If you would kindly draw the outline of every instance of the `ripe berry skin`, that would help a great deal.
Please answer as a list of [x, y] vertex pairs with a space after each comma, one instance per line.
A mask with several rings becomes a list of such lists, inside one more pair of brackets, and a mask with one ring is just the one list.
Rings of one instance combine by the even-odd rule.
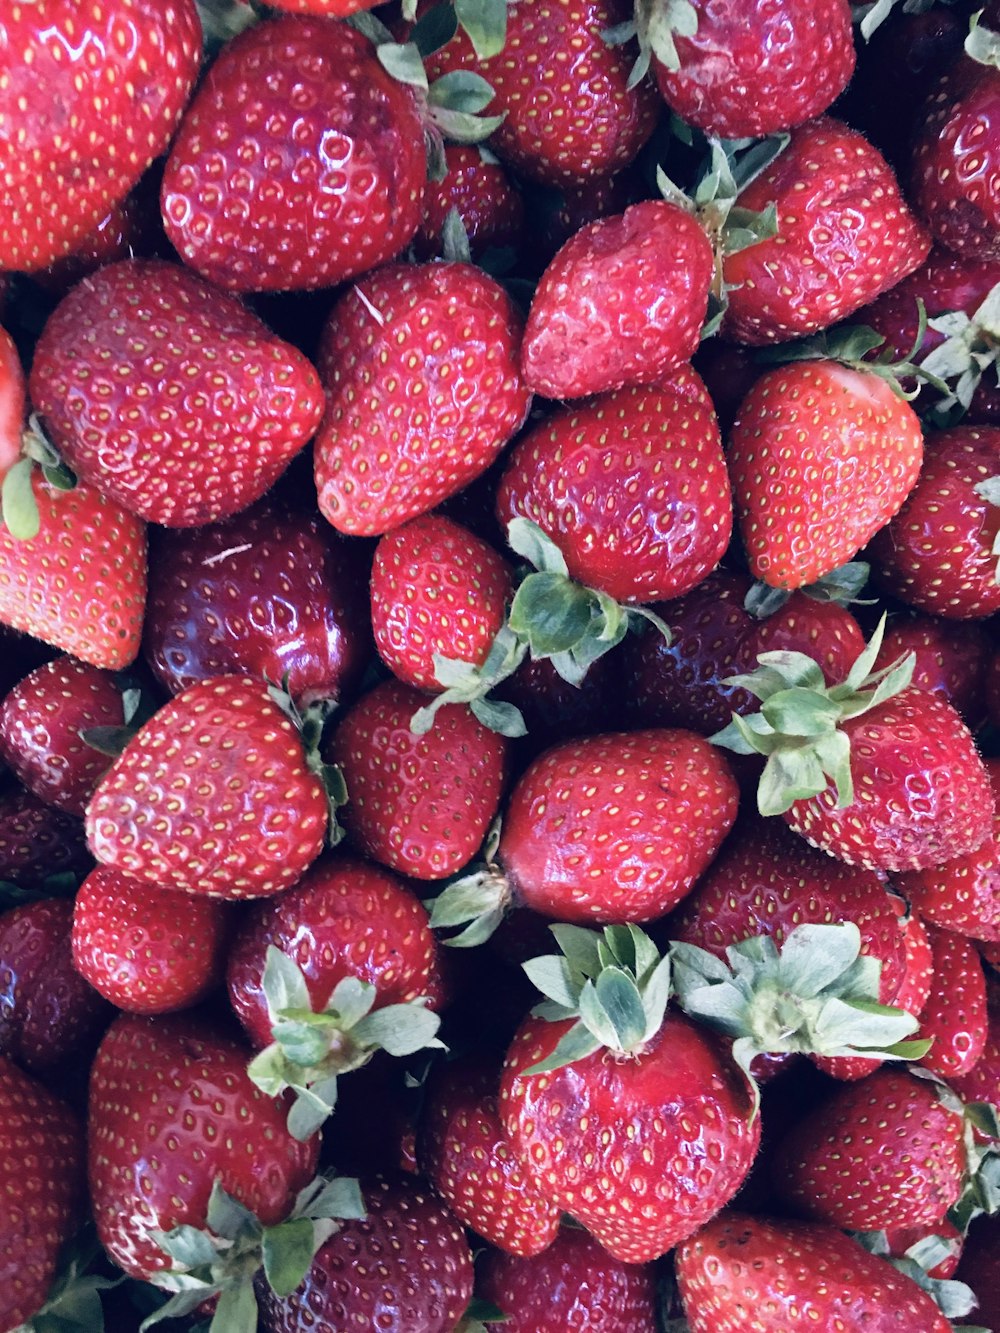
[[921, 1060], [922, 1065], [945, 1080], [966, 1074], [975, 1066], [984, 1051], [987, 1035], [987, 995], [982, 961], [972, 942], [949, 931], [931, 927], [929, 931], [933, 955], [933, 979], [931, 993], [920, 1014], [920, 1037], [933, 1039], [932, 1047]]
[[426, 165], [422, 126], [413, 91], [384, 72], [368, 39], [346, 25], [313, 18], [285, 17], [253, 26], [228, 44], [210, 69], [183, 120], [164, 172], [161, 199], [165, 230], [185, 262], [217, 284], [238, 291], [299, 290], [336, 285], [397, 255], [410, 240], [419, 222]]
[[422, 218], [412, 246], [416, 257], [422, 261], [439, 256], [442, 248], [442, 230], [450, 209], [457, 208], [468, 238], [473, 258], [479, 258], [487, 249], [508, 247], [519, 250], [523, 237], [525, 209], [521, 194], [511, 181], [501, 164], [483, 157], [477, 145], [446, 144], [445, 148], [446, 174], [443, 182], [428, 181], [425, 186]]

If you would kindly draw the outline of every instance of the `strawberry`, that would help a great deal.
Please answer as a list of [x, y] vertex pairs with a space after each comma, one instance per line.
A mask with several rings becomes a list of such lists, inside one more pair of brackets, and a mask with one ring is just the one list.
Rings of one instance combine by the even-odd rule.
[[987, 1032], [986, 987], [982, 962], [972, 943], [949, 931], [931, 927], [929, 933], [933, 954], [933, 982], [930, 995], [920, 1014], [921, 1037], [933, 1039], [931, 1049], [921, 1060], [923, 1066], [945, 1079], [969, 1073], [984, 1051]]
[[729, 298], [723, 329], [735, 341], [761, 345], [796, 338], [828, 327], [867, 304], [919, 266], [929, 253], [929, 238], [907, 208], [888, 163], [861, 135], [832, 118], [822, 117], [792, 131], [789, 146], [739, 193], [738, 205], [758, 214], [773, 203], [777, 216], [777, 235], [726, 257], [722, 268]]
[[323, 397], [317, 374], [301, 353], [274, 337], [235, 297], [217, 291], [186, 269], [158, 261], [128, 261], [109, 266], [77, 285], [52, 314], [37, 345], [30, 381], [31, 397], [68, 465], [82, 478], [146, 520], [173, 527], [197, 526], [236, 513], [264, 494], [315, 430], [323, 411]]
[[365, 592], [366, 563], [317, 516], [292, 509], [272, 495], [234, 518], [198, 529], [166, 532], [154, 530], [143, 644], [144, 657], [163, 686], [173, 695], [206, 678], [228, 674], [248, 674], [283, 684], [299, 707], [352, 694], [369, 656], [370, 640]]
[[87, 837], [99, 862], [150, 885], [233, 899], [267, 896], [293, 884], [319, 854], [326, 834], [328, 803], [322, 780], [307, 764], [298, 732], [263, 684], [247, 677], [216, 677], [193, 686], [160, 709], [132, 738], [96, 789], [87, 811]]
[[838, 361], [810, 359], [765, 371], [743, 401], [732, 429], [728, 459], [740, 529], [752, 575], [777, 588], [792, 589], [816, 582], [851, 559], [896, 514], [917, 481], [923, 455], [921, 426], [918, 417], [889, 382], [869, 370]]
[[121, 201], [153, 160], [166, 149], [198, 74], [201, 51], [200, 23], [193, 0], [102, 0], [83, 11], [67, 10], [59, 0], [44, 0], [26, 7], [8, 8], [0, 25], [5, 74], [0, 97], [0, 269], [34, 271], [71, 252], [113, 206]]
[[505, 1314], [505, 1322], [487, 1326], [510, 1333], [548, 1333], [552, 1329], [600, 1329], [602, 1333], [642, 1333], [656, 1327], [657, 1304], [654, 1274], [650, 1267], [624, 1263], [615, 1259], [581, 1227], [565, 1224], [550, 1247], [538, 1256], [524, 1257], [489, 1249], [479, 1263], [477, 1293]]
[[773, 1220], [726, 1210], [680, 1247], [676, 1259], [677, 1278], [691, 1333], [741, 1333], [765, 1321], [783, 1320], [783, 1328], [911, 1330], [923, 1333], [949, 1333], [951, 1326], [930, 1296], [883, 1258], [869, 1253], [834, 1227], [797, 1221]]
[[511, 1255], [534, 1256], [547, 1249], [558, 1236], [560, 1211], [544, 1190], [539, 1190], [511, 1152], [501, 1128], [498, 1111], [499, 1064], [478, 1053], [438, 1066], [428, 1085], [418, 1146], [419, 1160], [428, 1177], [459, 1219], [485, 1240]]
[[413, 89], [392, 79], [382, 67], [369, 40], [347, 25], [312, 18], [283, 17], [251, 27], [224, 47], [192, 101], [172, 147], [163, 178], [162, 209], [166, 233], [186, 263], [218, 285], [239, 291], [292, 290], [334, 286], [397, 255], [413, 236], [420, 219], [426, 161], [422, 123]]
[[[905, 959], [905, 970], [894, 1000], [895, 1005], [912, 1014], [919, 1014], [923, 1009], [931, 993], [933, 985], [933, 953], [927, 928], [918, 916], [911, 910], [907, 916], [904, 931]], [[906, 909], [906, 902], [896, 897], [901, 912]]]
[[351, 838], [368, 856], [394, 870], [420, 880], [441, 880], [463, 867], [479, 848], [499, 805], [506, 761], [506, 741], [483, 726], [463, 704], [442, 707], [432, 730], [420, 736], [411, 732], [410, 719], [426, 697], [404, 684], [392, 681], [376, 686], [345, 714], [324, 748], [324, 757], [341, 768], [350, 796], [343, 818]]
[[987, 976], [987, 1026], [986, 1037], [981, 1055], [969, 1071], [961, 1074], [951, 1074], [948, 1085], [967, 1103], [981, 1103], [993, 1106], [1000, 1115], [1000, 992], [994, 974]]
[[34, 469], [29, 484], [38, 515], [38, 530], [28, 538], [15, 538], [8, 527], [0, 526], [0, 620], [96, 666], [114, 670], [129, 665], [138, 654], [146, 589], [146, 525], [85, 482], [65, 491]]
[[618, 725], [620, 697], [619, 658], [612, 652], [592, 662], [579, 684], [572, 684], [560, 675], [551, 658], [526, 656], [513, 674], [501, 683], [496, 692], [499, 700], [511, 703], [521, 715], [527, 730], [527, 737], [521, 741], [521, 751], [532, 756], [566, 739], [592, 734]]
[[[323, 333], [319, 365], [328, 389], [328, 407], [315, 446], [315, 475], [321, 513], [340, 531], [354, 535], [379, 535], [436, 506], [487, 469], [525, 419], [531, 399], [517, 368], [521, 321], [503, 288], [481, 271], [461, 262], [390, 266], [364, 279], [340, 298]], [[441, 355], [457, 338], [464, 351], [459, 360]]]
[[136, 880], [100, 865], [85, 878], [74, 901], [72, 920], [72, 951], [74, 967], [95, 989], [122, 1010], [147, 1015], [164, 1013], [193, 1006], [222, 980], [225, 953], [231, 932], [226, 906], [218, 900], [191, 897], [174, 890]]
[[21, 436], [26, 410], [26, 389], [24, 373], [18, 352], [13, 340], [6, 330], [0, 328], [0, 479], [21, 456]]
[[125, 710], [138, 702], [134, 695], [127, 698], [112, 673], [65, 656], [37, 668], [17, 684], [0, 704], [0, 755], [22, 783], [40, 799], [81, 818], [98, 781], [110, 765], [110, 758], [84, 741], [80, 733], [95, 728], [121, 728], [126, 722]]
[[67, 874], [75, 876], [89, 868], [92, 863], [85, 842], [83, 824], [78, 818], [42, 802], [32, 793], [18, 784], [0, 784], [0, 879], [30, 893], [45, 889], [50, 876]]
[[446, 144], [444, 151], [446, 172], [443, 180], [426, 182], [422, 217], [413, 242], [413, 251], [419, 260], [441, 256], [445, 223], [453, 209], [457, 211], [474, 258], [478, 258], [491, 249], [519, 249], [523, 239], [526, 212], [522, 196], [501, 165], [488, 151], [478, 145]]
[[32, 1318], [44, 1304], [57, 1269], [60, 1250], [76, 1229], [82, 1203], [84, 1145], [83, 1130], [69, 1110], [40, 1084], [0, 1056], [0, 1189], [5, 1201], [0, 1220], [0, 1328], [13, 1331]]
[[959, 712], [970, 729], [975, 730], [985, 718], [984, 696], [990, 652], [988, 632], [977, 621], [957, 622], [931, 616], [918, 614], [910, 617], [898, 616], [888, 626], [875, 666], [879, 670], [912, 651], [915, 660], [912, 683], [921, 689], [940, 694]]
[[961, 426], [930, 436], [920, 476], [896, 517], [872, 543], [868, 552], [880, 583], [901, 600], [919, 609], [948, 618], [985, 617], [1000, 609], [1000, 585], [997, 581], [997, 551], [993, 550], [1000, 528], [1000, 428]]
[[959, 1229], [946, 1217], [938, 1220], [932, 1227], [903, 1227], [886, 1229], [885, 1235], [888, 1252], [887, 1256], [896, 1259], [924, 1255], [929, 1244], [938, 1262], [929, 1265], [922, 1264], [929, 1278], [936, 1280], [948, 1280], [954, 1275], [961, 1258], [965, 1237]]

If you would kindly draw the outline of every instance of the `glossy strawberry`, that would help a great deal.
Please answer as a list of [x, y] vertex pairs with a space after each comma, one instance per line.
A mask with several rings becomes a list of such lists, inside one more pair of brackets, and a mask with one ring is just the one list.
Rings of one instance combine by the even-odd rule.
[[758, 345], [788, 340], [828, 327], [872, 301], [921, 264], [929, 252], [930, 241], [907, 207], [888, 163], [860, 134], [825, 116], [792, 131], [790, 145], [738, 195], [738, 205], [759, 213], [773, 202], [777, 212], [778, 235], [725, 257], [723, 271], [729, 291], [724, 330], [733, 340]]
[[958, 623], [933, 616], [918, 614], [910, 617], [899, 616], [889, 623], [875, 666], [881, 669], [911, 651], [915, 656], [913, 682], [918, 688], [940, 694], [959, 712], [968, 726], [974, 730], [984, 721], [985, 711], [984, 697], [990, 652], [988, 631], [976, 621]]
[[268, 896], [292, 885], [319, 854], [326, 834], [328, 805], [321, 779], [307, 766], [299, 733], [262, 683], [240, 676], [216, 677], [193, 686], [158, 711], [130, 741], [97, 788], [88, 807], [87, 826], [89, 844], [100, 863], [152, 885], [234, 899]]
[[9, 882], [28, 892], [44, 889], [49, 876], [67, 873], [75, 875], [87, 870], [93, 864], [85, 843], [83, 823], [78, 818], [45, 803], [17, 783], [8, 781], [0, 785], [0, 881]]
[[4, 475], [21, 455], [21, 439], [26, 407], [26, 389], [24, 373], [16, 346], [9, 333], [0, 327], [0, 476]]
[[475, 145], [445, 144], [446, 173], [442, 181], [428, 181], [425, 186], [422, 217], [413, 242], [414, 253], [421, 261], [442, 255], [442, 234], [447, 217], [452, 210], [457, 210], [474, 259], [490, 249], [519, 249], [522, 242], [525, 223], [525, 206], [520, 192], [499, 162], [487, 150]]
[[[328, 408], [315, 445], [315, 473], [321, 513], [340, 531], [354, 535], [379, 535], [436, 506], [486, 470], [526, 417], [531, 399], [516, 364], [522, 324], [509, 298], [492, 278], [464, 263], [388, 266], [351, 288], [338, 300], [323, 334], [319, 365], [328, 390]], [[450, 354], [457, 341], [463, 350], [458, 361]]]
[[[933, 984], [933, 952], [927, 927], [912, 908], [907, 916], [904, 931], [905, 957], [905, 971], [894, 1000], [897, 1006], [912, 1014], [919, 1014], [929, 998]], [[900, 911], [905, 911], [907, 905], [898, 895], [895, 895]]]
[[0, 269], [34, 271], [69, 253], [101, 220], [111, 206], [121, 201], [149, 164], [167, 147], [198, 74], [201, 51], [200, 22], [192, 0], [104, 0], [83, 10], [67, 9], [59, 0], [43, 0], [27, 7], [11, 6], [0, 21], [0, 46], [6, 54], [0, 96]]
[[971, 942], [951, 932], [931, 927], [929, 931], [933, 954], [933, 982], [930, 995], [920, 1015], [920, 1036], [934, 1040], [931, 1049], [921, 1060], [922, 1065], [945, 1079], [969, 1073], [984, 1051], [987, 1034], [986, 986], [980, 957]]
[[412, 88], [394, 81], [382, 68], [368, 39], [348, 26], [312, 18], [284, 17], [253, 26], [226, 46], [190, 105], [168, 159], [162, 186], [163, 219], [169, 237], [186, 263], [219, 285], [240, 291], [291, 290], [333, 286], [397, 255], [410, 240], [419, 222], [426, 165], [422, 123]]

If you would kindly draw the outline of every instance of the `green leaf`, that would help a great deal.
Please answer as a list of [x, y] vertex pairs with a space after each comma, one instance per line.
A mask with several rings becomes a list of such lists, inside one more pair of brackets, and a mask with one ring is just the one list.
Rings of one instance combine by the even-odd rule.
[[612, 1050], [624, 1051], [620, 1043], [618, 1033], [612, 1018], [604, 1009], [598, 997], [594, 982], [588, 979], [581, 988], [578, 1003], [578, 1008], [581, 1021], [600, 1044]]
[[262, 1240], [262, 1257], [265, 1276], [272, 1290], [281, 1298], [287, 1297], [300, 1286], [312, 1263], [315, 1251], [314, 1228], [311, 1220], [304, 1218], [298, 1218], [264, 1229]]
[[578, 1003], [579, 986], [573, 984], [566, 960], [556, 955], [546, 955], [529, 960], [522, 964], [522, 968], [534, 986], [544, 995], [566, 1009], [575, 1011]]
[[288, 1085], [288, 1063], [279, 1044], [273, 1041], [269, 1046], [262, 1049], [250, 1062], [246, 1069], [251, 1081], [266, 1095], [277, 1098]]
[[[861, 936], [857, 925], [852, 922], [834, 923], [806, 923], [798, 926], [789, 932], [779, 953], [779, 980], [784, 987], [804, 997], [814, 997], [847, 971], [859, 956], [861, 948]], [[876, 988], [871, 998], [877, 999], [878, 976], [876, 972], [875, 982]]]
[[198, 1289], [176, 1292], [161, 1306], [145, 1317], [140, 1326], [140, 1333], [147, 1333], [147, 1330], [168, 1319], [181, 1319], [194, 1312], [214, 1291], [213, 1287], [202, 1285]]
[[462, 144], [477, 144], [489, 137], [504, 122], [505, 114], [493, 116], [480, 116], [439, 106], [431, 106], [430, 116], [433, 123], [444, 136], [454, 142]]
[[269, 945], [266, 952], [265, 966], [261, 985], [268, 1007], [269, 1015], [273, 1024], [282, 1012], [290, 1010], [310, 1010], [312, 1006], [306, 980], [297, 963], [274, 945]]
[[173, 1266], [188, 1270], [212, 1266], [217, 1256], [217, 1250], [210, 1237], [206, 1232], [191, 1225], [184, 1224], [165, 1232], [155, 1229], [151, 1230], [150, 1234], [160, 1249], [166, 1253], [172, 1261]]
[[308, 1210], [305, 1215], [316, 1218], [329, 1218], [343, 1220], [360, 1220], [366, 1217], [366, 1209], [358, 1180], [350, 1177], [335, 1177], [324, 1182], [320, 1191], [312, 1196], [307, 1205]]
[[385, 1006], [372, 1012], [357, 1025], [352, 1035], [363, 1045], [377, 1047], [396, 1057], [402, 1057], [433, 1045], [440, 1047], [442, 1043], [435, 1041], [441, 1018], [419, 1001]]
[[377, 57], [385, 70], [397, 81], [424, 91], [428, 91], [428, 83], [425, 69], [418, 48], [411, 42], [404, 43], [386, 42], [376, 47]]
[[216, 1176], [210, 1193], [206, 1214], [206, 1224], [210, 1232], [219, 1237], [234, 1240], [242, 1236], [255, 1234], [259, 1229], [259, 1222], [252, 1212], [224, 1189]]
[[794, 735], [809, 737], [822, 735], [832, 730], [841, 716], [841, 711], [836, 702], [813, 689], [793, 687], [773, 695], [763, 703], [761, 711], [768, 723], [777, 731], [789, 736]]
[[503, 912], [510, 902], [511, 892], [505, 877], [496, 868], [489, 868], [463, 877], [450, 885], [429, 903], [430, 911], [430, 923], [433, 929], [444, 929], [465, 924], [488, 913]]
[[428, 100], [431, 105], [474, 115], [484, 110], [494, 98], [494, 89], [483, 77], [470, 70], [458, 69], [443, 75], [435, 81], [429, 90]]
[[777, 749], [769, 755], [758, 788], [758, 808], [761, 815], [767, 817], [784, 813], [798, 800], [807, 799], [824, 790], [827, 780], [815, 755], [807, 747], [789, 751]]
[[598, 977], [594, 987], [597, 1000], [602, 1010], [609, 1018], [617, 1037], [617, 1047], [624, 1051], [631, 1051], [646, 1038], [646, 1016], [639, 990], [634, 980], [623, 969], [611, 968], [602, 971]]
[[[441, 232], [442, 257], [451, 262], [472, 264], [472, 258], [469, 238], [458, 207], [452, 206], [446, 215]], [[435, 674], [441, 684], [450, 683], [442, 680], [436, 669]], [[438, 655], [434, 654], [434, 661], [437, 668]], [[445, 661], [452, 659], [441, 659]]]
[[428, 9], [411, 30], [409, 40], [417, 49], [422, 58], [425, 59], [448, 44], [456, 34], [458, 25], [455, 9], [448, 3], [439, 3]]
[[522, 1076], [530, 1076], [545, 1072], [550, 1072], [574, 1063], [591, 1055], [601, 1049], [602, 1043], [587, 1028], [582, 1022], [578, 1022], [561, 1037], [552, 1053], [541, 1061], [522, 1071]]
[[273, 1037], [280, 1046], [285, 1057], [295, 1065], [307, 1067], [319, 1064], [330, 1053], [330, 1037], [335, 1025], [328, 1021], [321, 1026], [293, 1020], [281, 1019], [272, 1026]]
[[524, 737], [527, 733], [527, 729], [523, 716], [518, 708], [509, 702], [480, 698], [476, 698], [469, 705], [474, 716], [488, 729], [498, 734], [511, 738]]
[[600, 968], [599, 948], [601, 941], [601, 936], [598, 932], [582, 927], [557, 923], [549, 928], [571, 967], [582, 976], [595, 977]]
[[477, 56], [481, 60], [491, 59], [502, 51], [506, 40], [507, 0], [455, 0], [455, 9], [459, 23], [469, 37]]
[[220, 1294], [210, 1327], [211, 1333], [256, 1333], [258, 1326], [258, 1309], [252, 1281], [247, 1281], [223, 1289]]
[[[317, 1133], [332, 1113], [335, 1105], [335, 1097], [331, 1094], [336, 1085], [336, 1079], [330, 1079], [312, 1086], [295, 1085], [296, 1098], [288, 1114], [287, 1127], [290, 1134], [299, 1142], [305, 1142]], [[320, 1094], [319, 1087], [324, 1088], [325, 1096]]]
[[517, 516], [508, 523], [508, 543], [513, 551], [529, 562], [539, 572], [559, 573], [568, 577], [568, 567], [559, 548], [538, 524], [524, 517]]
[[377, 987], [354, 976], [346, 976], [339, 981], [330, 996], [326, 1006], [326, 1013], [336, 1017], [338, 1028], [342, 1031], [348, 1031], [354, 1028], [371, 1010], [377, 998]]
[[533, 655], [548, 657], [571, 649], [585, 636], [591, 624], [591, 596], [585, 588], [556, 573], [538, 572], [527, 576], [518, 589], [509, 612], [508, 623], [513, 632], [530, 644]]
[[0, 489], [0, 508], [4, 525], [15, 540], [30, 540], [36, 537], [40, 530], [40, 517], [32, 483], [33, 462], [28, 458], [21, 458], [7, 471]]

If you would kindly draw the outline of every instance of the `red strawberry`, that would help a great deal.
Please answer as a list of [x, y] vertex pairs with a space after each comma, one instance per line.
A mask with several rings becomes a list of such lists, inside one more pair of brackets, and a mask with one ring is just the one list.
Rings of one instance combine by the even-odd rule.
[[559, 1230], [560, 1212], [556, 1203], [534, 1184], [507, 1144], [498, 1115], [499, 1065], [477, 1053], [439, 1066], [428, 1083], [419, 1148], [420, 1163], [432, 1183], [461, 1221], [489, 1243], [515, 1256], [538, 1255], [552, 1244]]
[[653, 70], [662, 95], [677, 117], [713, 136], [725, 138], [760, 137], [798, 125], [824, 112], [847, 85], [855, 66], [850, 7], [846, 0], [723, 0], [713, 5], [697, 4], [690, 26], [681, 26], [679, 11], [673, 32], [667, 4], [653, 9], [662, 24], [665, 17], [669, 35], [649, 34], [654, 53]]
[[503, 167], [483, 148], [474, 145], [446, 144], [445, 151], [446, 174], [441, 182], [428, 181], [425, 187], [422, 218], [413, 243], [414, 254], [423, 261], [442, 254], [442, 235], [446, 220], [453, 209], [457, 210], [474, 258], [493, 248], [519, 249], [523, 238], [525, 209], [521, 194], [509, 178]]
[[222, 980], [225, 951], [231, 933], [226, 904], [209, 898], [197, 898], [130, 878], [100, 865], [86, 878], [78, 891], [73, 909], [72, 940], [73, 962], [79, 973], [100, 993], [122, 1010], [147, 1015], [170, 1012], [194, 1005]]
[[776, 205], [778, 235], [725, 257], [722, 273], [729, 290], [724, 329], [736, 341], [759, 345], [791, 339], [829, 327], [875, 299], [923, 262], [931, 246], [928, 237], [909, 211], [887, 162], [860, 134], [826, 116], [793, 130], [789, 146], [739, 193], [737, 204], [756, 213]]
[[426, 698], [415, 690], [395, 681], [382, 683], [356, 703], [342, 719], [322, 753], [341, 768], [350, 796], [343, 818], [351, 838], [368, 856], [397, 871], [420, 880], [439, 880], [457, 872], [476, 853], [497, 810], [504, 778], [506, 741], [483, 726], [463, 704], [442, 707], [432, 730], [420, 736], [410, 730], [410, 719]]
[[[316, 441], [315, 466], [320, 509], [337, 530], [354, 535], [379, 535], [430, 509], [465, 486], [492, 463], [526, 417], [531, 398], [517, 367], [521, 320], [502, 288], [481, 271], [460, 262], [386, 267], [355, 285], [339, 300], [324, 331], [319, 364], [328, 388], [328, 409]], [[457, 342], [464, 350], [461, 359], [443, 353]]]
[[43, 890], [50, 876], [67, 873], [74, 875], [86, 870], [92, 863], [85, 842], [83, 824], [79, 819], [44, 803], [17, 783], [3, 785], [0, 791], [0, 881], [10, 882], [27, 891]]
[[26, 408], [26, 390], [24, 373], [16, 346], [8, 333], [0, 327], [0, 479], [21, 456], [21, 440]]
[[521, 1257], [496, 1250], [487, 1251], [479, 1263], [477, 1293], [506, 1314], [506, 1321], [495, 1325], [485, 1321], [496, 1333], [549, 1333], [553, 1329], [599, 1329], [603, 1333], [643, 1333], [657, 1326], [657, 1304], [654, 1274], [650, 1267], [628, 1264], [614, 1258], [582, 1228], [568, 1224], [562, 1227], [552, 1245], [539, 1256]]
[[315, 430], [323, 411], [323, 394], [315, 370], [297, 350], [278, 339], [231, 295], [220, 293], [182, 267], [157, 261], [128, 261], [105, 268], [76, 286], [51, 316], [36, 347], [30, 382], [31, 396], [68, 465], [81, 477], [142, 518], [172, 527], [196, 526], [236, 513], [264, 494]]
[[[147, 253], [150, 248], [139, 206], [137, 195], [133, 193], [120, 203], [113, 205], [92, 230], [75, 245], [71, 253], [32, 275], [34, 282], [56, 297], [64, 296], [73, 286], [105, 265]], [[144, 190], [148, 176], [143, 178]]]
[[959, 712], [968, 726], [974, 730], [983, 722], [985, 712], [984, 697], [990, 652], [989, 635], [982, 625], [973, 621], [961, 623], [920, 614], [909, 617], [898, 617], [889, 624], [875, 666], [879, 670], [911, 652], [916, 656], [912, 683], [921, 689], [940, 694]]
[[270, 497], [226, 522], [181, 532], [154, 532], [143, 646], [144, 655], [161, 683], [174, 695], [203, 679], [225, 674], [251, 674], [285, 686], [299, 707], [352, 694], [371, 651], [362, 561], [318, 516], [296, 512]]
[[426, 164], [422, 123], [413, 89], [392, 79], [381, 66], [369, 41], [349, 26], [320, 19], [285, 17], [253, 26], [226, 46], [193, 100], [174, 143], [163, 178], [162, 207], [166, 232], [186, 263], [221, 286], [243, 291], [292, 290], [333, 286], [397, 255], [410, 240], [419, 222]]
[[133, 662], [139, 647], [146, 589], [146, 547], [145, 524], [84, 482], [67, 491], [56, 487], [35, 470], [30, 481], [39, 516], [39, 532], [29, 539], [15, 539], [7, 528], [0, 526], [0, 621], [28, 633], [95, 666], [116, 670]]
[[158, 711], [134, 736], [98, 786], [87, 810], [87, 840], [101, 863], [152, 885], [234, 899], [265, 897], [293, 884], [320, 853], [326, 832], [328, 801], [321, 780], [307, 765], [299, 733], [263, 684], [246, 677], [216, 677], [193, 686]]
[[647, 602], [680, 595], [696, 585], [716, 566], [729, 541], [732, 519], [729, 484], [717, 421], [703, 399], [688, 392], [695, 373], [688, 371], [680, 380], [653, 387], [623, 389], [576, 407], [560, 410], [522, 437], [511, 454], [497, 493], [497, 513], [504, 527], [515, 517], [527, 518], [539, 526], [561, 551], [571, 578], [623, 602]]
[[66, 8], [59, 0], [41, 0], [26, 7], [7, 8], [0, 24], [0, 46], [4, 51], [5, 78], [0, 88], [0, 181], [0, 268], [32, 271], [72, 251], [114, 205], [122, 200], [149, 164], [166, 148], [198, 74], [201, 51], [200, 22], [192, 0], [101, 0], [84, 11]]
[[949, 1333], [951, 1326], [932, 1299], [916, 1283], [833, 1227], [794, 1221], [774, 1221], [727, 1210], [679, 1248], [676, 1261], [678, 1282], [691, 1333], [741, 1333], [764, 1320], [781, 1320], [783, 1328], [902, 1330], [924, 1333]]
[[126, 723], [122, 690], [112, 673], [68, 657], [61, 657], [34, 670], [14, 687], [0, 705], [0, 755], [17, 776], [39, 799], [82, 818], [90, 795], [112, 760], [84, 741], [80, 733], [97, 727], [120, 728]]
[[982, 962], [972, 943], [951, 932], [931, 927], [929, 932], [933, 953], [933, 982], [930, 996], [920, 1014], [920, 1037], [932, 1039], [933, 1044], [920, 1063], [945, 1080], [968, 1073], [984, 1052], [987, 1033], [986, 988]]
[[961, 426], [929, 437], [922, 471], [900, 512], [871, 545], [868, 552], [882, 586], [908, 604], [946, 618], [985, 617], [1000, 609], [1000, 584], [997, 580], [997, 552], [993, 549], [1000, 527], [1000, 428]]
[[[909, 911], [904, 930], [905, 958], [905, 971], [893, 1001], [896, 1006], [912, 1014], [919, 1014], [929, 998], [933, 984], [933, 953], [927, 928], [914, 911]], [[902, 899], [897, 899], [901, 913], [907, 907]]]
[[987, 1031], [982, 1053], [971, 1070], [963, 1074], [953, 1074], [949, 1079], [949, 1086], [967, 1103], [983, 1103], [994, 1106], [1000, 1115], [1000, 990], [992, 973], [987, 979]]
[[943, 1252], [937, 1263], [925, 1268], [928, 1277], [937, 1280], [948, 1280], [954, 1275], [961, 1258], [965, 1238], [960, 1230], [946, 1216], [929, 1227], [903, 1227], [886, 1229], [885, 1235], [889, 1254], [893, 1259], [908, 1257], [907, 1252], [914, 1247], [921, 1247], [914, 1252], [919, 1253], [931, 1238], [941, 1244]]
[[807, 360], [768, 370], [755, 384], [739, 409], [732, 431], [728, 459], [740, 529], [752, 575], [775, 587], [793, 589], [815, 582], [852, 559], [871, 537], [895, 515], [916, 483], [923, 455], [921, 424], [913, 410], [885, 380], [865, 370], [831, 360]]
[[0, 1214], [0, 1328], [13, 1331], [31, 1319], [44, 1304], [56, 1272], [61, 1249], [75, 1231], [82, 1200], [84, 1148], [83, 1132], [70, 1111], [33, 1079], [0, 1056], [0, 1190], [5, 1202]]
[[934, 1085], [899, 1069], [884, 1066], [859, 1083], [841, 1084], [818, 1108], [806, 1114], [786, 1136], [776, 1153], [775, 1178], [782, 1200], [805, 1217], [856, 1230], [874, 1230], [905, 1225], [934, 1225], [956, 1201], [961, 1192], [966, 1167], [963, 1116], [938, 1098]]
[[512, 704], [522, 716], [527, 730], [527, 736], [521, 743], [522, 752], [534, 754], [571, 737], [592, 734], [618, 725], [621, 698], [619, 655], [614, 651], [591, 663], [579, 684], [572, 684], [559, 674], [551, 659], [526, 656], [513, 675], [504, 680], [497, 689], [497, 697]]

